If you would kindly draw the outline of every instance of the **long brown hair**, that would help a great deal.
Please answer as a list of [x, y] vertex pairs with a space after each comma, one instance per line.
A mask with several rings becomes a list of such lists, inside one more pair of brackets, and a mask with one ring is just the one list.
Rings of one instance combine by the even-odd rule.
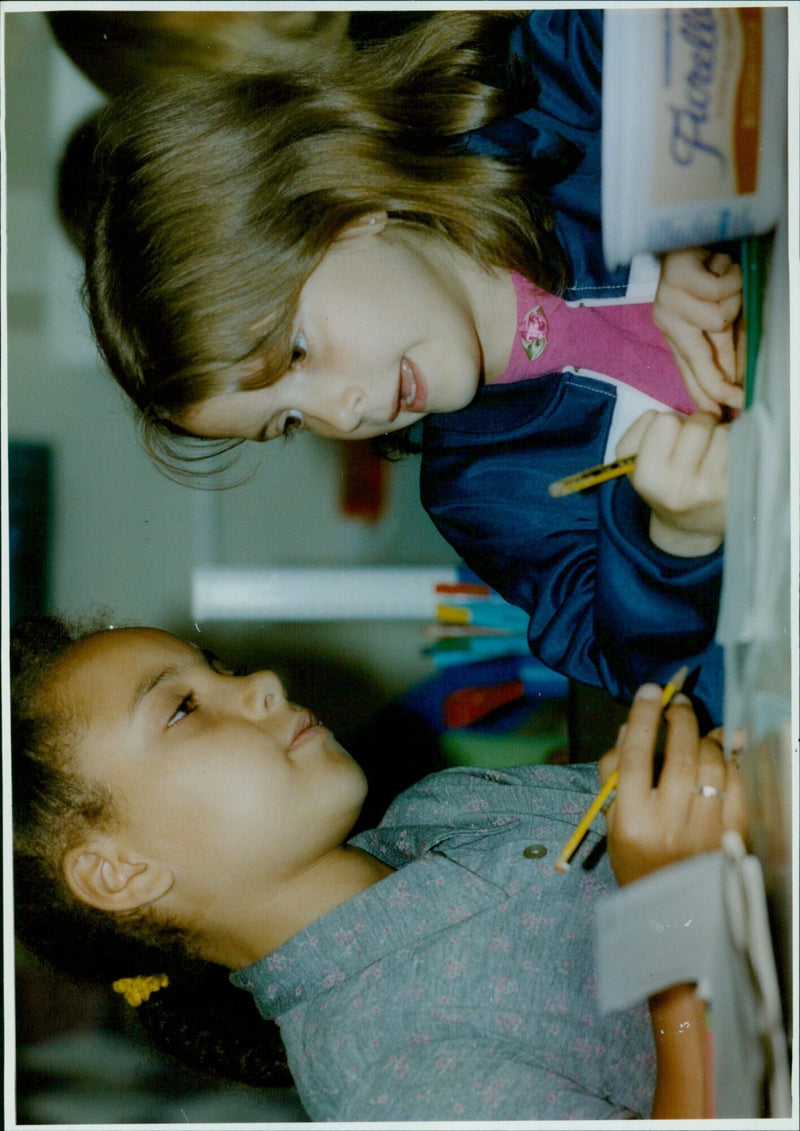
[[141, 83], [155, 81], [169, 72], [215, 72], [241, 69], [243, 64], [259, 68], [293, 65], [314, 66], [321, 52], [345, 52], [354, 50], [347, 37], [349, 13], [313, 11], [239, 11], [223, 6], [224, 11], [185, 10], [177, 11], [106, 8], [102, 10], [62, 10], [47, 13], [47, 18], [57, 43], [90, 81], [111, 97], [118, 97]]
[[170, 464], [169, 436], [181, 435], [180, 415], [191, 405], [224, 390], [264, 387], [285, 373], [291, 359], [291, 327], [301, 288], [334, 239], [350, 223], [378, 209], [447, 240], [485, 266], [517, 269], [552, 291], [563, 283], [563, 262], [543, 195], [555, 171], [465, 153], [458, 145], [461, 134], [533, 101], [531, 85], [514, 85], [504, 67], [511, 13], [444, 12], [395, 39], [362, 51], [344, 68], [321, 60], [316, 73], [250, 74], [185, 80], [138, 91], [109, 110], [102, 128], [96, 162], [101, 190], [88, 236], [86, 295], [97, 340], [112, 372], [138, 407], [150, 452]]

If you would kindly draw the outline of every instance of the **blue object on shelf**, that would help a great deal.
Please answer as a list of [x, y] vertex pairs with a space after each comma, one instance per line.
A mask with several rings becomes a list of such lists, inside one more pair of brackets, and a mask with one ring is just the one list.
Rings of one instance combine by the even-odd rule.
[[489, 687], [521, 681], [524, 690], [518, 701], [474, 725], [482, 730], [504, 732], [515, 730], [534, 712], [538, 704], [545, 701], [565, 698], [569, 680], [529, 654], [525, 656], [510, 656], [461, 664], [448, 665], [412, 687], [402, 698], [403, 707], [422, 718], [439, 733], [447, 730], [444, 709], [446, 698], [454, 692], [467, 688]]

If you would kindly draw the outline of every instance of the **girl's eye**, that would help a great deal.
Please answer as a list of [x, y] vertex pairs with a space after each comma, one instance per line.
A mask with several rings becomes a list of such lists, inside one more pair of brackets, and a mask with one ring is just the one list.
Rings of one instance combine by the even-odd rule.
[[195, 711], [198, 705], [195, 698], [194, 693], [188, 693], [180, 702], [177, 708], [168, 720], [167, 726], [171, 727]]
[[282, 428], [282, 436], [287, 439], [294, 433], [302, 429], [304, 422], [303, 414], [298, 410], [289, 410], [284, 420]]
[[299, 332], [296, 336], [292, 345], [292, 349], [291, 366], [294, 366], [302, 362], [307, 357], [307, 342], [303, 333]]

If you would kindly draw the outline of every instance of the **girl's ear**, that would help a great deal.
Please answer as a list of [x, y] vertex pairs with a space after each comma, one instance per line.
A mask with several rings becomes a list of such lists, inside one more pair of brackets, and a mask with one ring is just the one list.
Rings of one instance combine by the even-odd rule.
[[151, 861], [126, 859], [109, 839], [81, 845], [69, 850], [64, 857], [63, 868], [66, 881], [72, 893], [84, 902], [101, 910], [112, 912], [131, 911], [154, 902], [169, 891], [174, 881], [174, 875], [168, 867]]
[[388, 223], [388, 213], [384, 211], [374, 211], [364, 215], [345, 226], [337, 236], [335, 242], [361, 236], [367, 234], [378, 234], [384, 230]]

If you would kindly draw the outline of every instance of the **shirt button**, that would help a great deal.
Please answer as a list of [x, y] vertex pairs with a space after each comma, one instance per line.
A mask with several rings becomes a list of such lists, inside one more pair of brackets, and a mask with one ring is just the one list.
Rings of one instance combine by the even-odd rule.
[[533, 844], [526, 847], [523, 851], [523, 856], [529, 859], [536, 859], [544, 857], [547, 853], [547, 850], [545, 846], [540, 844]]

